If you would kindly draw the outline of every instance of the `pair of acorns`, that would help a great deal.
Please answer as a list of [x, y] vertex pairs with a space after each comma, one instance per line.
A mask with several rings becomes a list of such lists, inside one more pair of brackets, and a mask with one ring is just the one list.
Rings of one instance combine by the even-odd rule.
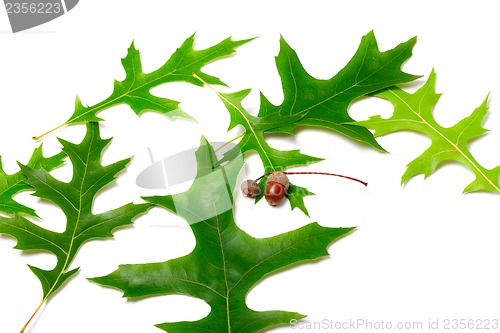
[[356, 181], [366, 186], [369, 184], [358, 179], [342, 175], [322, 172], [271, 172], [273, 173], [266, 174], [254, 180], [248, 179], [241, 184], [241, 189], [244, 196], [248, 198], [254, 198], [260, 195], [260, 188], [257, 181], [266, 176], [267, 176], [265, 191], [264, 195], [267, 202], [272, 206], [277, 206], [287, 193], [290, 183], [287, 175], [296, 174], [315, 174], [333, 176], [345, 178]]

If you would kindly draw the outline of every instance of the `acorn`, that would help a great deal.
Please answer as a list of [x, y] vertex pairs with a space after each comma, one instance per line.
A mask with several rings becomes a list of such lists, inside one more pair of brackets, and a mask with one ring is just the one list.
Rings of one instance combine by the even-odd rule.
[[265, 197], [266, 201], [271, 205], [274, 206], [278, 205], [285, 195], [289, 187], [289, 180], [285, 173], [281, 172], [272, 172], [269, 176], [266, 182]]
[[260, 193], [260, 188], [257, 182], [258, 181], [248, 179], [241, 184], [241, 190], [244, 196], [248, 198], [253, 198], [257, 197]]

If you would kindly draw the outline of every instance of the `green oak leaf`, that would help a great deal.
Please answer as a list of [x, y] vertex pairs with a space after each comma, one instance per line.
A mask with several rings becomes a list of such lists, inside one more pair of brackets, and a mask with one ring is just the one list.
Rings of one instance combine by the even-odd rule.
[[261, 93], [261, 106], [258, 117], [264, 118], [262, 123], [273, 123], [277, 116], [298, 119], [292, 122], [286, 123], [275, 122], [276, 126], [265, 131], [291, 133], [298, 127], [305, 126], [322, 127], [339, 133], [348, 137], [368, 144], [380, 150], [384, 150], [376, 141], [370, 131], [363, 127], [345, 124], [354, 120], [347, 113], [349, 105], [355, 100], [366, 95], [399, 83], [412, 81], [420, 77], [402, 72], [400, 67], [412, 54], [413, 45], [417, 42], [415, 37], [385, 52], [380, 52], [373, 31], [363, 37], [357, 51], [345, 67], [329, 80], [320, 80], [309, 75], [302, 65], [296, 53], [282, 37], [280, 41], [280, 51], [276, 59], [276, 64], [283, 86], [284, 100], [281, 105], [276, 106], [271, 103]]
[[[37, 217], [36, 213], [33, 209], [19, 203], [14, 200], [13, 197], [20, 192], [32, 189], [30, 185], [25, 182], [27, 177], [20, 171], [10, 175], [3, 170], [1, 156], [0, 157], [0, 212], [8, 214], [25, 214], [31, 216]], [[41, 168], [50, 171], [62, 165], [66, 154], [62, 152], [50, 157], [44, 157], [42, 151], [42, 144], [39, 147], [35, 149], [27, 165], [32, 168], [38, 169]]]
[[[238, 145], [225, 154], [223, 161], [228, 161], [241, 152], [253, 151], [257, 152], [263, 164], [265, 173], [285, 170], [291, 167], [307, 165], [322, 160], [318, 158], [302, 154], [299, 150], [285, 151], [276, 150], [267, 144], [265, 134], [277, 132], [293, 134], [296, 128], [303, 126], [326, 128], [370, 145], [378, 149], [383, 150], [368, 129], [351, 124], [353, 120], [347, 113], [349, 105], [358, 98], [399, 83], [412, 81], [419, 77], [405, 73], [401, 70], [401, 66], [411, 56], [416, 37], [385, 52], [380, 52], [373, 31], [362, 38], [359, 48], [346, 66], [329, 80], [320, 80], [309, 75], [302, 65], [296, 53], [282, 37], [280, 41], [280, 51], [276, 59], [276, 63], [283, 87], [284, 99], [282, 105], [274, 106], [262, 93], [260, 109], [257, 116], [252, 115], [242, 107], [242, 102], [251, 90], [244, 90], [232, 93], [217, 93], [229, 112], [230, 120], [229, 130], [238, 125], [243, 126], [244, 130]], [[304, 188], [303, 194], [287, 196], [292, 208], [297, 206], [308, 215], [302, 198], [310, 193]]]
[[136, 204], [130, 203], [118, 208], [98, 214], [92, 214], [93, 202], [98, 192], [115, 180], [115, 176], [125, 168], [131, 159], [122, 160], [106, 166], [100, 165], [101, 156], [106, 146], [110, 143], [111, 139], [101, 139], [99, 132], [99, 125], [95, 123], [88, 123], [86, 136], [80, 144], [75, 144], [59, 139], [63, 151], [69, 158], [73, 166], [73, 176], [69, 184], [53, 178], [45, 169], [34, 169], [29, 166], [21, 166], [22, 171], [27, 178], [26, 183], [35, 189], [34, 195], [50, 201], [60, 208], [67, 217], [66, 228], [62, 233], [48, 230], [18, 215], [11, 218], [0, 217], [0, 233], [9, 235], [17, 239], [17, 244], [15, 248], [26, 251], [48, 252], [53, 254], [57, 260], [56, 266], [51, 271], [32, 266], [29, 267], [39, 279], [43, 289], [43, 298], [41, 305], [73, 275], [77, 272], [79, 268], [70, 269], [71, 264], [81, 246], [86, 242], [92, 239], [111, 238], [113, 229], [130, 224], [133, 218], [149, 209], [151, 204]]
[[379, 92], [375, 96], [390, 101], [394, 107], [394, 113], [388, 120], [378, 116], [372, 116], [369, 120], [357, 122], [360, 126], [366, 126], [375, 130], [375, 137], [395, 132], [408, 130], [424, 134], [431, 139], [431, 145], [424, 153], [408, 164], [406, 171], [401, 178], [403, 184], [415, 175], [422, 174], [426, 177], [430, 176], [439, 166], [448, 161], [455, 161], [469, 168], [477, 178], [464, 189], [464, 193], [476, 191], [487, 191], [500, 192], [500, 188], [498, 180], [500, 173], [500, 166], [488, 170], [478, 163], [469, 150], [468, 146], [469, 142], [482, 136], [487, 130], [482, 127], [482, 123], [488, 111], [487, 101], [488, 97], [468, 116], [449, 128], [443, 127], [436, 122], [433, 116], [433, 110], [440, 97], [435, 91], [436, 74], [433, 70], [425, 84], [413, 94], [408, 93], [401, 89], [395, 87]]
[[329, 255], [327, 249], [329, 244], [350, 232], [353, 228], [327, 228], [314, 223], [309, 224], [299, 229], [269, 238], [254, 238], [240, 229], [235, 223], [232, 205], [237, 176], [243, 164], [242, 159], [236, 159], [223, 167], [219, 167], [212, 148], [204, 138], [196, 154], [198, 166], [197, 176], [189, 190], [183, 193], [167, 196], [148, 197], [144, 199], [182, 217], [187, 221], [196, 239], [195, 249], [186, 256], [158, 263], [122, 265], [114, 272], [104, 277], [92, 278], [93, 282], [123, 290], [125, 297], [133, 298], [173, 294], [187, 295], [204, 300], [211, 308], [210, 314], [204, 318], [191, 322], [178, 322], [158, 324], [157, 327], [170, 333], [218, 332], [236, 332], [243, 333], [258, 332], [273, 326], [289, 324], [292, 319], [300, 319], [305, 316], [298, 313], [275, 310], [271, 311], [255, 311], [248, 308], [245, 301], [248, 293], [256, 284], [272, 272]]
[[126, 57], [121, 60], [127, 77], [122, 81], [115, 81], [113, 92], [109, 97], [93, 106], [84, 106], [79, 97], [76, 98], [74, 114], [64, 124], [40, 136], [33, 138], [36, 140], [53, 131], [65, 125], [88, 122], [98, 122], [103, 120], [96, 115], [101, 111], [119, 104], [127, 104], [138, 115], [145, 111], [155, 111], [170, 117], [178, 116], [191, 119], [192, 118], [179, 108], [179, 102], [171, 99], [155, 96], [150, 92], [154, 87], [171, 82], [185, 82], [200, 86], [200, 82], [191, 75], [195, 73], [211, 84], [226, 85], [218, 78], [207, 74], [202, 71], [203, 67], [213, 61], [233, 54], [236, 48], [250, 41], [252, 39], [233, 41], [228, 38], [213, 46], [203, 50], [195, 50], [193, 46], [195, 37], [193, 34], [181, 45], [161, 67], [151, 73], [144, 73], [139, 50], [136, 49], [133, 42], [129, 48]]
[[[250, 91], [246, 90], [231, 94], [219, 94], [231, 116], [230, 129], [240, 124], [245, 128], [245, 132], [237, 147], [227, 153], [229, 159], [240, 151], [257, 150], [267, 172], [276, 171], [269, 154], [263, 153], [265, 146], [264, 133], [280, 132], [292, 134], [295, 128], [302, 126], [323, 127], [368, 144], [378, 149], [383, 150], [368, 129], [350, 124], [353, 120], [347, 113], [348, 106], [358, 98], [399, 83], [412, 81], [419, 77], [405, 73], [401, 69], [402, 64], [412, 55], [412, 49], [417, 39], [415, 37], [385, 52], [380, 52], [373, 31], [362, 38], [359, 48], [346, 66], [332, 78], [327, 80], [320, 80], [309, 75], [303, 67], [296, 53], [282, 37], [280, 41], [280, 52], [276, 59], [276, 63], [283, 87], [284, 99], [282, 105], [274, 106], [262, 93], [260, 109], [257, 117], [251, 115], [241, 107], [241, 102]], [[283, 160], [278, 166], [283, 170], [291, 166], [304, 165], [313, 161], [311, 157], [297, 156]]]
[[302, 126], [324, 127], [352, 138], [369, 144], [378, 149], [383, 150], [368, 129], [350, 124], [353, 120], [347, 113], [348, 106], [356, 99], [374, 92], [400, 83], [412, 81], [419, 77], [402, 72], [400, 67], [411, 56], [416, 37], [388, 51], [379, 52], [373, 31], [362, 38], [360, 46], [353, 57], [343, 69], [329, 80], [319, 80], [309, 75], [302, 66], [296, 53], [281, 37], [280, 44], [280, 52], [276, 59], [277, 68], [283, 85], [284, 101], [280, 106], [273, 106], [262, 93], [261, 96], [261, 106], [258, 116], [252, 116], [242, 107], [241, 103], [251, 90], [244, 90], [229, 94], [217, 93], [229, 111], [231, 117], [229, 129], [241, 124], [245, 131], [238, 145], [227, 153], [225, 160], [229, 160], [241, 151], [253, 150], [258, 153], [267, 172], [282, 170], [294, 166], [306, 165], [321, 159], [300, 154], [298, 150], [283, 152], [270, 149], [265, 140], [264, 133], [281, 132], [292, 134], [295, 128]]

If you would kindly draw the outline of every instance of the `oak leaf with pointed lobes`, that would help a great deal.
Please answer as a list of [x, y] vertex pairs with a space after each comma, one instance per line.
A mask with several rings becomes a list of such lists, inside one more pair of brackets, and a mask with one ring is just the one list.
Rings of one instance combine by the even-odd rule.
[[[230, 113], [229, 130], [241, 124], [245, 131], [236, 147], [226, 153], [223, 161], [230, 160], [241, 152], [256, 151], [263, 164], [265, 172], [283, 171], [291, 167], [309, 165], [322, 159], [302, 154], [299, 150], [283, 151], [272, 148], [267, 144], [265, 134], [278, 132], [292, 134], [296, 128], [303, 126], [326, 128], [356, 140], [366, 143], [379, 150], [383, 150], [368, 129], [351, 124], [353, 120], [347, 113], [349, 105], [358, 98], [399, 83], [412, 81], [419, 77], [401, 71], [402, 64], [411, 56], [416, 37], [385, 52], [380, 52], [373, 31], [362, 37], [360, 45], [352, 58], [342, 70], [330, 79], [326, 80], [317, 79], [308, 74], [302, 65], [297, 54], [282, 37], [280, 41], [280, 51], [275, 61], [282, 83], [284, 98], [282, 105], [275, 106], [261, 93], [260, 109], [257, 116], [253, 116], [243, 108], [242, 102], [251, 90], [244, 90], [233, 93], [217, 93]], [[303, 199], [307, 195], [313, 194], [303, 188], [299, 188], [304, 190], [287, 197], [295, 199], [291, 207], [298, 207], [307, 214]]]
[[[33, 188], [26, 182], [27, 177], [20, 171], [10, 175], [5, 172], [2, 166], [2, 160], [0, 155], [0, 212], [8, 214], [25, 214], [31, 216], [37, 217], [35, 210], [17, 202], [13, 198], [16, 194]], [[50, 157], [44, 157], [42, 151], [42, 144], [39, 147], [35, 149], [27, 165], [32, 168], [37, 169], [41, 168], [50, 171], [62, 165], [66, 156], [64, 152], [62, 152]]]
[[380, 136], [395, 132], [408, 130], [424, 134], [431, 139], [431, 145], [425, 152], [408, 164], [407, 169], [402, 177], [402, 184], [420, 173], [427, 177], [434, 173], [439, 166], [448, 161], [455, 161], [465, 166], [473, 172], [476, 178], [465, 188], [463, 192], [484, 191], [500, 192], [500, 188], [498, 180], [500, 173], [500, 165], [492, 169], [487, 169], [480, 165], [471, 153], [468, 147], [470, 141], [481, 137], [487, 130], [481, 127], [488, 110], [488, 97], [467, 117], [450, 127], [446, 128], [438, 124], [434, 118], [433, 111], [440, 97], [435, 91], [436, 74], [433, 69], [426, 83], [413, 94], [396, 87], [390, 88], [373, 95], [380, 98], [385, 99], [392, 103], [394, 107], [393, 115], [387, 119], [378, 116], [372, 116], [369, 120], [357, 122], [357, 124], [371, 128], [375, 130], [375, 136]]
[[353, 228], [329, 228], [311, 223], [299, 229], [269, 238], [253, 238], [238, 227], [235, 222], [233, 212], [233, 192], [238, 190], [237, 177], [243, 165], [242, 159], [234, 159], [223, 167], [219, 167], [212, 148], [204, 138], [196, 154], [198, 167], [197, 176], [188, 191], [174, 195], [143, 198], [178, 215], [187, 221], [196, 239], [195, 249], [186, 256], [164, 262], [145, 264], [122, 265], [114, 272], [106, 276], [90, 279], [102, 285], [117, 288], [124, 291], [124, 296], [130, 298], [155, 296], [167, 294], [179, 294], [191, 296], [204, 300], [211, 307], [211, 311], [207, 317], [191, 322], [164, 323], [155, 326], [170, 333], [223, 332], [234, 332], [245, 333], [258, 332], [275, 325], [289, 325], [291, 319], [299, 320], [305, 316], [298, 313], [279, 311], [254, 311], [246, 306], [246, 296], [253, 287], [270, 273], [307, 261], [314, 260], [328, 255], [327, 247], [334, 241], [350, 232]]
[[354, 120], [347, 114], [348, 107], [354, 100], [379, 90], [401, 83], [412, 81], [420, 77], [403, 72], [401, 68], [403, 64], [412, 54], [412, 49], [416, 42], [416, 37], [400, 44], [393, 49], [380, 53], [373, 30], [361, 39], [360, 45], [352, 58], [345, 67], [330, 79], [326, 80], [320, 80], [313, 77], [304, 69], [296, 53], [282, 37], [280, 41], [280, 52], [276, 58], [276, 63], [283, 87], [284, 99], [282, 105], [273, 105], [262, 93], [259, 115], [263, 119], [263, 123], [272, 123], [276, 115], [299, 118], [292, 123], [284, 124], [276, 123], [276, 126], [266, 130], [266, 132], [277, 132], [292, 133], [297, 127], [304, 126], [322, 127], [339, 133], [350, 138], [366, 143], [380, 150], [384, 150], [376, 141], [370, 131], [364, 128], [354, 126], [347, 123]]
[[345, 67], [329, 80], [317, 79], [308, 74], [302, 65], [297, 54], [282, 37], [280, 41], [280, 51], [276, 59], [276, 63], [283, 87], [284, 99], [281, 105], [275, 106], [262, 94], [258, 116], [251, 116], [241, 105], [241, 101], [248, 95], [249, 89], [230, 94], [219, 94], [231, 116], [229, 130], [240, 124], [245, 128], [245, 133], [235, 150], [247, 151], [256, 149], [265, 167], [271, 167], [267, 172], [284, 170], [289, 167], [310, 163], [312, 159], [301, 156], [292, 156], [276, 165], [270, 162], [269, 154], [264, 154], [258, 143], [265, 142], [262, 134], [277, 132], [292, 134], [297, 127], [304, 126], [323, 127], [339, 133], [348, 137], [368, 144], [380, 150], [384, 150], [376, 141], [370, 131], [365, 128], [351, 124], [353, 120], [347, 113], [348, 106], [356, 99], [396, 84], [412, 81], [420, 77], [402, 72], [401, 66], [411, 56], [416, 37], [385, 52], [380, 52], [373, 31], [363, 37], [357, 51]]
[[143, 71], [140, 53], [133, 42], [129, 48], [126, 57], [121, 60], [127, 77], [122, 81], [115, 81], [112, 95], [93, 106], [84, 106], [79, 97], [76, 98], [74, 114], [64, 124], [40, 136], [33, 138], [36, 140], [53, 131], [65, 125], [89, 122], [98, 122], [103, 120], [96, 115], [103, 110], [119, 104], [127, 104], [138, 115], [145, 111], [155, 111], [170, 117], [181, 117], [193, 119], [179, 108], [179, 102], [171, 99], [153, 95], [150, 90], [162, 84], [173, 82], [185, 82], [200, 86], [200, 81], [194, 78], [191, 73], [195, 73], [211, 84], [218, 85], [225, 85], [220, 79], [203, 72], [202, 68], [209, 63], [234, 53], [236, 48], [250, 41], [252, 39], [234, 41], [228, 38], [213, 46], [202, 50], [195, 50], [193, 46], [195, 37], [193, 34], [180, 46], [162, 66], [153, 72], [147, 73]]
[[33, 195], [50, 201], [60, 208], [67, 217], [65, 232], [57, 232], [48, 230], [18, 215], [10, 218], [0, 217], [0, 233], [12, 236], [18, 240], [15, 248], [26, 251], [48, 252], [53, 254], [57, 260], [55, 267], [49, 270], [29, 266], [32, 271], [40, 280], [43, 290], [43, 298], [40, 306], [73, 275], [78, 272], [79, 268], [70, 269], [71, 264], [81, 246], [86, 242], [93, 239], [101, 239], [113, 237], [112, 231], [116, 228], [131, 224], [133, 218], [150, 208], [151, 204], [136, 204], [130, 203], [118, 208], [98, 214], [92, 214], [93, 202], [98, 193], [105, 187], [114, 181], [117, 174], [125, 169], [131, 159], [125, 159], [106, 166], [101, 165], [101, 156], [106, 146], [110, 143], [111, 139], [101, 139], [99, 132], [99, 125], [95, 123], [88, 123], [86, 136], [80, 144], [75, 144], [59, 139], [63, 151], [69, 158], [73, 167], [73, 175], [70, 182], [66, 183], [56, 179], [43, 169], [34, 169], [28, 166], [21, 165], [22, 172], [27, 177], [26, 182], [36, 191]]

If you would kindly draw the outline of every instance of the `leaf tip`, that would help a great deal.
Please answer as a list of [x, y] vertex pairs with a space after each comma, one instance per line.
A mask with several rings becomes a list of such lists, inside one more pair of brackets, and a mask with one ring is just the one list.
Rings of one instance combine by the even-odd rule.
[[232, 40], [232, 37], [229, 38], [232, 43], [235, 44], [235, 47], [239, 47], [240, 46], [248, 43], [260, 37], [261, 36], [255, 36], [250, 38], [239, 40]]
[[22, 172], [24, 173], [25, 171], [28, 172], [32, 171], [33, 169], [27, 165], [24, 164], [20, 162], [17, 162], [18, 165]]
[[482, 103], [481, 107], [485, 107], [488, 108], [488, 104], [491, 92], [492, 91], [489, 91], [486, 96]]
[[413, 36], [415, 37], [410, 38], [407, 43], [411, 46], [413, 47], [417, 42], [418, 41], [418, 37], [417, 36]]
[[279, 41], [280, 45], [280, 49], [284, 48], [285, 47], [291, 48], [290, 47], [288, 43], [285, 39], [283, 35], [281, 33], [280, 36]]
[[375, 38], [375, 34], [374, 29], [370, 30], [365, 36], [366, 37]]
[[390, 152], [383, 147], [379, 145], [380, 146], [376, 148], [382, 153], [386, 154], [390, 154]]
[[297, 317], [290, 320], [291, 324], [293, 322], [297, 322], [301, 320], [306, 318], [308, 316], [300, 313], [294, 313], [294, 316]]

